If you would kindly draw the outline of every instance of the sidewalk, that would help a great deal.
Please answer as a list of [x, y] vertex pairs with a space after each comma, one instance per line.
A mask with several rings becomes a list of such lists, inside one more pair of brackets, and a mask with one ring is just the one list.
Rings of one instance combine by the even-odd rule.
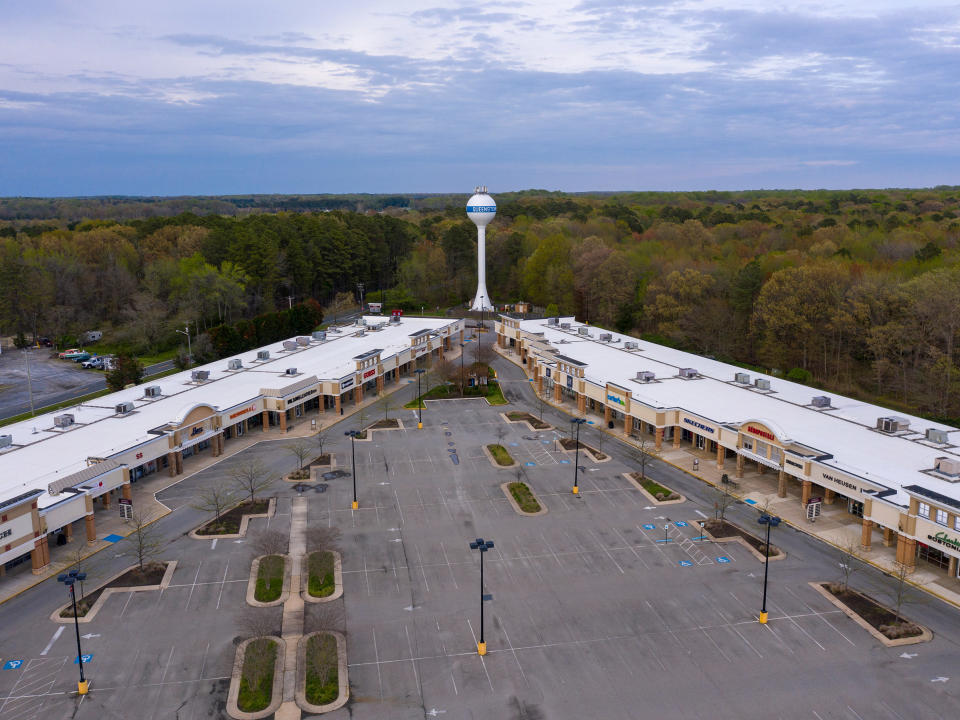
[[[896, 574], [896, 546], [885, 547], [882, 543], [882, 532], [874, 528], [870, 551], [865, 551], [860, 548], [861, 519], [846, 513], [844, 498], [838, 496], [835, 505], [821, 505], [822, 515], [814, 522], [809, 522], [801, 505], [799, 489], [788, 485], [787, 498], [777, 497], [777, 473], [771, 470], [764, 474], [747, 470], [745, 465], [744, 477], [735, 479], [739, 487], [734, 491], [728, 491], [733, 497], [766, 509], [797, 529], [845, 551], [850, 547], [854, 547], [858, 559], [887, 573]], [[723, 471], [717, 468], [715, 453], [693, 450], [689, 445], [674, 448], [665, 441], [661, 451], [654, 451], [652, 439], [646, 446], [647, 453], [704, 482], [721, 489], [721, 476], [725, 473], [733, 479], [736, 468], [735, 459], [727, 458]], [[935, 569], [926, 567], [919, 558], [916, 567], [906, 581], [913, 586], [960, 608], [960, 583]], [[588, 411], [583, 417], [594, 422], [591, 427], [639, 450], [639, 442], [620, 431], [606, 429], [602, 416]], [[493, 345], [501, 357], [523, 368], [518, 354]], [[552, 398], [544, 398], [545, 402], [558, 411], [574, 417], [576, 408], [555, 403]], [[699, 459], [699, 469], [694, 471], [692, 462]], [[569, 428], [558, 428], [565, 435]]]

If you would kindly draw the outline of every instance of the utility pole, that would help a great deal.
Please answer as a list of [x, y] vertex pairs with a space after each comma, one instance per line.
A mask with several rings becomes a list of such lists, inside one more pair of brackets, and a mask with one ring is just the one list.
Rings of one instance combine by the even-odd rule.
[[288, 299], [288, 308], [291, 309], [292, 309], [292, 301], [294, 298], [294, 296], [286, 296], [286, 299]]
[[177, 329], [176, 332], [186, 335], [188, 343], [188, 363], [192, 364], [192, 354], [190, 337], [189, 328], [189, 321], [187, 321], [185, 325], [185, 329], [181, 330]]
[[360, 311], [362, 316], [364, 309], [364, 283], [360, 282], [362, 283], [357, 283], [357, 287], [360, 298]]
[[28, 349], [23, 350], [25, 361], [28, 386], [28, 392], [30, 407], [30, 413], [32, 417], [35, 413], [34, 404], [32, 394], [32, 384], [29, 360]]

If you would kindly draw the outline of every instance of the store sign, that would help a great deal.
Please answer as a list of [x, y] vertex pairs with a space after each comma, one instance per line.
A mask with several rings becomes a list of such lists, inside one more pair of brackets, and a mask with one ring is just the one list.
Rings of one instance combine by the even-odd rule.
[[190, 438], [200, 434], [204, 433], [204, 428], [201, 424], [193, 427], [190, 433]]
[[568, 375], [566, 383], [567, 387], [572, 389], [573, 385], [573, 377]]
[[621, 397], [614, 395], [608, 393], [607, 398], [610, 401], [616, 403], [620, 405], [625, 405], [625, 401]]
[[803, 469], [803, 464], [792, 460], [786, 457], [785, 462], [786, 464], [795, 467], [799, 469]]
[[379, 314], [382, 309], [382, 303], [376, 303], [370, 302], [368, 305], [369, 312]]
[[710, 433], [714, 433], [714, 429], [702, 423], [693, 420], [689, 418], [684, 418], [683, 421], [687, 424], [692, 426], [698, 429], [703, 430]]
[[229, 419], [233, 419], [247, 413], [255, 410], [255, 405], [251, 405], [243, 409], [233, 413], [229, 415]]
[[364, 373], [363, 376], [364, 379], [368, 378], [376, 374], [376, 369], [374, 368]]
[[932, 536], [928, 534], [927, 538], [932, 541], [955, 550], [960, 551], [960, 540], [949, 537], [946, 532], [941, 531]]
[[772, 433], [768, 431], [762, 429], [755, 426], [749, 425], [746, 430], [751, 433], [771, 441], [776, 441], [776, 436]]
[[340, 381], [340, 387], [341, 391], [350, 388], [354, 383], [353, 377], [348, 379]]
[[314, 396], [317, 392], [316, 387], [311, 389], [293, 397], [286, 400], [286, 403], [288, 407], [301, 401], [307, 398]]
[[859, 492], [858, 486], [854, 483], [836, 477], [824, 472], [821, 472], [822, 478], [829, 481], [852, 490]]

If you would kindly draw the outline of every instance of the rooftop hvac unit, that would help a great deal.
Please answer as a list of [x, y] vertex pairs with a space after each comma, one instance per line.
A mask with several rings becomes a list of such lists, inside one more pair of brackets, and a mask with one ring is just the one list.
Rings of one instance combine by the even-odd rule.
[[578, 330], [578, 334], [580, 335], [589, 336], [589, 331], [587, 327], [579, 327]]
[[203, 370], [194, 370], [191, 374], [192, 380], [197, 381], [205, 381], [209, 379], [209, 371]]
[[134, 403], [127, 401], [119, 403], [115, 406], [115, 413], [121, 415], [127, 414], [134, 411]]
[[626, 341], [624, 344], [624, 348], [627, 350], [635, 350], [639, 347], [637, 342], [633, 341]]
[[679, 371], [679, 376], [682, 378], [686, 378], [688, 379], [697, 377], [697, 370], [694, 368], [681, 368]]
[[599, 336], [599, 340], [602, 342], [611, 342], [612, 340], [612, 334], [610, 333], [601, 333]]
[[0, 448], [10, 447], [12, 444], [12, 435], [7, 434], [3, 435], [0, 435]]
[[297, 368], [288, 368], [284, 371], [286, 375], [297, 375]]
[[906, 418], [892, 416], [878, 418], [876, 428], [884, 432], [893, 433], [905, 430], [909, 428], [909, 422]]
[[811, 401], [811, 406], [819, 408], [831, 408], [831, 401], [830, 397], [826, 396], [814, 396]]
[[257, 352], [257, 360], [262, 361], [267, 361], [270, 357], [270, 352], [266, 350], [262, 350]]
[[316, 331], [312, 333], [313, 339], [317, 341], [322, 341], [326, 340], [326, 331]]
[[547, 319], [547, 324], [551, 326], [556, 326], [559, 322], [559, 318], [555, 317], [551, 317]]
[[770, 390], [770, 380], [763, 378], [758, 378], [754, 380], [754, 385], [757, 389], [764, 390]]
[[935, 459], [935, 469], [941, 473], [952, 476], [960, 476], [960, 459], [956, 458], [939, 457]]
[[227, 370], [239, 370], [243, 367], [241, 359], [228, 359]]
[[948, 431], [934, 428], [928, 428], [925, 433], [926, 440], [939, 444], [946, 444], [949, 442], [948, 437]]
[[301, 346], [307, 346], [311, 343], [311, 338], [304, 336], [297, 336], [295, 342]]
[[389, 322], [395, 324], [399, 324], [401, 321], [401, 317], [402, 316], [394, 314], [396, 315], [391, 315]]
[[160, 386], [149, 386], [145, 388], [144, 393], [145, 397], [159, 397], [163, 394]]
[[284, 349], [290, 351], [296, 350], [300, 347], [297, 342], [287, 340], [282, 343]]
[[561, 323], [560, 326], [561, 329], [568, 330], [572, 327], [570, 323]]
[[636, 378], [637, 380], [643, 382], [652, 382], [655, 378], [655, 373], [651, 371], [638, 371]]
[[54, 426], [62, 428], [68, 427], [75, 422], [75, 416], [72, 414], [63, 414], [54, 416]]
[[356, 337], [361, 337], [365, 336], [365, 330], [361, 330], [357, 332]]
[[747, 373], [740, 372], [735, 373], [734, 382], [742, 384], [749, 385], [751, 380], [750, 375]]

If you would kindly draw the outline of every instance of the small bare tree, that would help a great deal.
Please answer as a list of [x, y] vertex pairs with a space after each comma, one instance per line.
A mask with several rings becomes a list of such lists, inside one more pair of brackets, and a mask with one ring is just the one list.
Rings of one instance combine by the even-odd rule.
[[149, 564], [159, 553], [161, 548], [161, 542], [155, 526], [146, 519], [141, 511], [136, 511], [132, 517], [133, 529], [126, 539], [130, 544], [130, 549], [125, 553], [135, 557], [140, 571], [144, 571], [145, 564]]
[[298, 462], [298, 472], [303, 470], [304, 463], [311, 453], [311, 445], [305, 438], [297, 441], [284, 445], [284, 449], [296, 458]]
[[496, 353], [490, 344], [484, 344], [479, 342], [475, 344], [474, 351], [474, 357], [475, 361], [489, 367], [495, 357]]
[[392, 397], [390, 395], [383, 393], [378, 403], [380, 407], [384, 412], [384, 419], [385, 421], [389, 419], [389, 413], [391, 409], [393, 409]]
[[648, 437], [641, 435], [641, 438], [639, 442], [641, 473], [641, 477], [645, 479], [646, 477], [646, 466], [649, 459], [658, 455], [658, 453], [655, 448], [651, 443]]
[[538, 412], [538, 418], [542, 421], [543, 412], [547, 402], [544, 396], [539, 393], [535, 393], [535, 395]]
[[495, 432], [498, 440], [498, 444], [503, 445], [504, 438], [505, 438], [509, 430], [504, 425], [500, 424], [497, 428]]
[[219, 526], [220, 522], [221, 516], [232, 503], [234, 498], [232, 493], [223, 482], [215, 482], [205, 486], [197, 494], [196, 501], [192, 507], [203, 512], [210, 512], [214, 513], [214, 526]]
[[306, 548], [308, 552], [327, 551], [334, 551], [338, 549], [340, 536], [341, 535], [339, 529], [335, 527], [329, 527], [315, 526], [308, 529], [306, 535]]
[[323, 455], [323, 449], [325, 444], [329, 438], [329, 428], [320, 428], [314, 436], [314, 438], [318, 445], [320, 454]]
[[899, 562], [895, 563], [896, 571], [890, 575], [894, 581], [894, 610], [897, 622], [901, 624], [904, 620], [901, 615], [902, 606], [908, 601], [908, 595], [910, 586], [907, 580], [912, 568], [905, 563]]
[[[91, 574], [95, 566], [94, 559], [95, 555], [84, 555], [84, 546], [78, 545], [71, 550], [70, 555], [71, 569], [79, 573]], [[83, 599], [85, 592], [82, 579], [80, 582], [80, 592], [78, 597], [78, 601]]]
[[274, 530], [268, 530], [258, 534], [255, 538], [252, 544], [254, 551], [258, 556], [273, 555], [282, 555], [286, 554], [289, 544], [288, 538], [284, 533]]
[[271, 485], [274, 479], [260, 459], [250, 458], [233, 468], [230, 475], [231, 483], [246, 496], [250, 503], [255, 502], [257, 493], [261, 492]]
[[269, 609], [249, 608], [240, 615], [238, 623], [242, 633], [253, 640], [247, 647], [243, 661], [243, 676], [250, 687], [259, 687], [273, 670], [276, 662], [281, 662], [278, 651], [279, 647], [271, 637], [281, 634], [278, 621], [280, 616], [273, 607]]
[[858, 570], [857, 561], [860, 560], [860, 542], [856, 532], [845, 535], [837, 545], [842, 554], [839, 565], [841, 573], [841, 588], [844, 592], [848, 590], [851, 577]]
[[[715, 517], [721, 521], [725, 521], [725, 514], [728, 508], [735, 503], [735, 499], [727, 490], [726, 486], [724, 485], [721, 490], [718, 498], [715, 502]], [[722, 478], [726, 478], [725, 474]]]

